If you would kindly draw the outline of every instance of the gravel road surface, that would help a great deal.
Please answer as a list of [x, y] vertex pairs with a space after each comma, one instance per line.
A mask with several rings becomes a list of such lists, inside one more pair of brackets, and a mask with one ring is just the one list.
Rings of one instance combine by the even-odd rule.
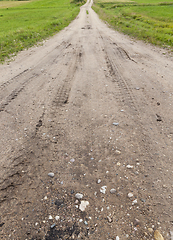
[[12, 61], [0, 66], [0, 150], [1, 154], [0, 163], [0, 239], [9, 240], [27, 239], [52, 240], [56, 239], [129, 240], [152, 240], [173, 239], [173, 83], [173, 58], [164, 50], [135, 40], [116, 32], [101, 21], [91, 7], [93, 2], [88, 1], [81, 9], [80, 14], [68, 27], [41, 45], [22, 52]]

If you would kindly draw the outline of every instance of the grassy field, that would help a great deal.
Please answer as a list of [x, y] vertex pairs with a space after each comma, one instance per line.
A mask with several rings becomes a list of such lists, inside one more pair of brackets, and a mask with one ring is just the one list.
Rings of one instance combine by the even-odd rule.
[[69, 0], [35, 0], [26, 2], [16, 1], [0, 1], [0, 61], [1, 63], [8, 58], [20, 51], [26, 48], [30, 47], [48, 37], [51, 36], [65, 27], [76, 17], [79, 12], [79, 6], [84, 3], [77, 0], [72, 2]]
[[159, 0], [141, 0], [131, 1], [117, 0], [119, 1], [113, 0], [95, 0], [95, 5], [94, 3], [93, 9], [99, 14], [100, 18], [107, 22], [117, 30], [134, 37], [145, 41], [153, 44], [168, 48], [173, 52], [173, 2], [171, 1], [162, 2]]

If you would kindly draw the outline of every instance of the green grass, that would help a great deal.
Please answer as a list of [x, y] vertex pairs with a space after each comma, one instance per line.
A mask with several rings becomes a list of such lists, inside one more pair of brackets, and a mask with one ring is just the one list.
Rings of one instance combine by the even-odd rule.
[[108, 0], [97, 0], [92, 8], [99, 14], [100, 18], [106, 21], [117, 30], [141, 40], [157, 45], [171, 49], [171, 52], [173, 49], [173, 2], [168, 0], [167, 2], [162, 2], [158, 0], [148, 0], [124, 1], [117, 1], [115, 0], [108, 2]]
[[35, 0], [30, 2], [25, 2], [17, 6], [13, 7], [4, 8], [0, 8], [0, 63], [4, 62], [5, 60], [23, 49], [28, 48], [48, 37], [51, 36], [65, 27], [76, 17], [79, 12], [79, 6], [84, 3], [79, 1], [75, 0], [71, 3], [70, 0]]

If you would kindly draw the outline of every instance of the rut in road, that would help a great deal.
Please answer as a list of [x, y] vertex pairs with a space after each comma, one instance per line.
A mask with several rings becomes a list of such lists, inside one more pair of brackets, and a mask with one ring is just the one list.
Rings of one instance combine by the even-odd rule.
[[[93, 3], [88, 1], [81, 9], [80, 14], [68, 27], [41, 46], [33, 48], [20, 54], [14, 62], [0, 66], [1, 85], [0, 90], [0, 123], [1, 141], [0, 148], [1, 152], [0, 173], [0, 239], [110, 239], [153, 239], [155, 230], [159, 230], [165, 239], [171, 239], [171, 235], [173, 220], [172, 192], [173, 122], [172, 110], [173, 86], [172, 79], [173, 65], [171, 57], [163, 55], [164, 50], [138, 42], [114, 31], [101, 22], [91, 7]], [[88, 201], [89, 205], [81, 212], [82, 201]], [[75, 196], [77, 192], [83, 194], [83, 198], [78, 200]], [[54, 177], [47, 176], [49, 172], [54, 172]]]

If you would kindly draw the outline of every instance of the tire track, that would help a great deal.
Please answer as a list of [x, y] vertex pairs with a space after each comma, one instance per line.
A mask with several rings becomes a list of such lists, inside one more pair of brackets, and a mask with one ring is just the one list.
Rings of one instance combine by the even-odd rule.
[[67, 75], [63, 81], [62, 82], [61, 86], [59, 87], [55, 97], [52, 102], [53, 106], [62, 106], [68, 103], [69, 98], [71, 89], [72, 83], [73, 80], [77, 69], [82, 57], [82, 47], [75, 46], [77, 47], [74, 48], [78, 50], [76, 51], [75, 49], [72, 54], [73, 55], [75, 55], [75, 62], [74, 59], [74, 57], [70, 58], [73, 59], [72, 61], [70, 61]]
[[4, 98], [0, 104], [0, 112], [4, 111], [7, 106], [14, 100], [18, 97], [18, 95], [22, 92], [25, 87], [30, 81], [34, 79], [38, 76], [37, 74], [33, 74], [33, 76], [29, 77], [26, 81], [21, 84], [23, 85], [19, 85], [21, 86], [17, 88], [12, 91], [6, 98], [5, 100]]

